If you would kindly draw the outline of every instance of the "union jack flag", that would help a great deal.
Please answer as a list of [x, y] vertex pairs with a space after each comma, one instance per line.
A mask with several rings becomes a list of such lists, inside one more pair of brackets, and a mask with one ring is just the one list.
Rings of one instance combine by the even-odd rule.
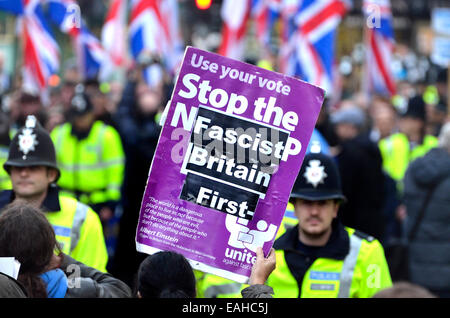
[[221, 55], [236, 59], [242, 59], [244, 50], [245, 38], [246, 29], [251, 10], [251, 0], [224, 0], [221, 9], [221, 14], [223, 22], [222, 33], [222, 41], [217, 53], [221, 54]]
[[70, 35], [76, 55], [80, 74], [83, 79], [97, 78], [101, 80], [106, 78], [111, 70], [111, 60], [107, 52], [105, 51], [100, 42], [90, 31], [81, 17], [81, 13], [77, 3], [73, 0], [48, 0], [49, 6], [50, 17], [53, 22], [58, 25], [61, 31]]
[[333, 94], [333, 82], [335, 74], [335, 40], [337, 27], [350, 6], [349, 2], [342, 0], [303, 0], [299, 6], [297, 11], [294, 15], [290, 15], [286, 29], [287, 48], [284, 48], [284, 53], [288, 63], [285, 67], [285, 72], [289, 75], [297, 76], [304, 80], [316, 85], [320, 86], [326, 90], [327, 94]]
[[50, 76], [58, 72], [60, 64], [60, 51], [49, 26], [44, 16], [42, 8], [42, 2], [39, 0], [24, 0], [24, 13], [22, 16], [21, 22], [23, 45], [23, 86], [24, 90], [40, 95], [41, 99], [44, 104], [48, 104], [48, 94], [47, 87]]
[[[184, 50], [184, 44], [181, 39], [178, 17], [178, 4], [176, 0], [133, 0], [132, 3], [129, 27], [131, 52], [134, 59], [138, 60], [141, 53], [145, 53], [161, 57], [163, 66], [168, 72], [175, 73], [180, 65]], [[150, 85], [159, 80], [148, 74], [152, 74], [152, 72], [144, 72], [144, 76]]]
[[362, 7], [366, 17], [365, 35], [366, 47], [365, 76], [364, 86], [367, 93], [375, 93], [392, 96], [396, 93], [395, 80], [391, 68], [391, 61], [395, 43], [394, 39], [394, 35], [392, 27], [392, 14], [389, 0], [365, 0]]
[[101, 40], [103, 47], [110, 55], [114, 65], [119, 66], [123, 64], [125, 60], [126, 54], [125, 38], [126, 16], [127, 3], [126, 0], [112, 0], [111, 5], [108, 12], [102, 29]]
[[256, 29], [256, 35], [258, 39], [262, 46], [266, 46], [270, 44], [270, 40], [271, 32], [274, 28], [274, 26], [280, 15], [281, 7], [282, 9], [283, 0], [252, 0], [252, 4], [251, 15], [255, 21]]

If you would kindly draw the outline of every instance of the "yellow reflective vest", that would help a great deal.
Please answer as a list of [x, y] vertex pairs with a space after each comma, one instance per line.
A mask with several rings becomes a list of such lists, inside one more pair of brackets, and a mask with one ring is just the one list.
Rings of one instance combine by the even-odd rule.
[[[309, 264], [303, 264], [306, 270], [304, 275], [299, 276], [299, 272], [291, 273], [291, 265], [286, 259], [285, 251], [281, 249], [276, 250], [276, 268], [265, 283], [274, 289], [274, 297], [279, 298], [365, 298], [372, 297], [377, 291], [392, 286], [392, 282], [382, 246], [378, 241], [369, 236], [350, 228], [344, 228], [349, 238], [349, 253], [340, 259], [331, 257], [311, 259]], [[248, 285], [235, 282], [215, 275], [205, 274], [202, 278], [199, 286], [199, 297], [234, 298], [240, 297], [240, 291]], [[290, 227], [288, 235], [293, 235], [296, 241], [298, 231]], [[289, 248], [291, 254], [296, 248]]]
[[[197, 281], [197, 298], [241, 298], [241, 290], [248, 286], [243, 284], [215, 275], [196, 270], [194, 271]], [[283, 219], [276, 235], [277, 238], [284, 234], [286, 230], [292, 228], [298, 223], [298, 219], [294, 216], [294, 207], [292, 203], [288, 203]]]
[[426, 135], [424, 138], [423, 143], [411, 149], [409, 141], [406, 135], [402, 133], [396, 133], [379, 141], [379, 146], [382, 157], [384, 170], [396, 181], [402, 180], [409, 164], [413, 160], [424, 155], [432, 148], [437, 146], [438, 142], [437, 138], [431, 135]]
[[55, 146], [57, 163], [61, 172], [61, 176], [58, 183], [64, 193], [78, 199], [85, 204], [99, 204], [110, 201], [119, 201], [121, 192], [119, 191], [123, 181], [125, 159], [121, 140], [119, 135], [115, 129], [111, 126], [107, 125], [101, 121], [95, 121], [87, 137], [79, 141], [72, 133], [72, 125], [68, 123], [55, 127], [51, 133], [51, 137]]
[[78, 261], [103, 272], [106, 272], [106, 267], [108, 260], [108, 255], [103, 233], [101, 222], [97, 214], [88, 206], [70, 197], [59, 195], [59, 200], [60, 210], [47, 212], [45, 214], [50, 223], [54, 228], [56, 239], [64, 253], [70, 256]]
[[276, 268], [268, 278], [267, 284], [274, 289], [274, 297], [287, 298], [365, 298], [372, 297], [377, 291], [392, 286], [392, 282], [382, 246], [378, 241], [371, 237], [349, 228], [344, 228], [344, 235], [348, 235], [349, 241], [348, 252], [344, 253], [344, 249], [338, 244], [328, 251], [328, 255], [313, 257], [303, 254], [295, 248], [295, 242], [298, 238], [298, 227], [288, 231], [274, 246], [276, 250]]
[[12, 185], [11, 180], [8, 174], [4, 168], [3, 169], [3, 165], [7, 160], [9, 151], [9, 147], [5, 146], [0, 146], [0, 190], [7, 190], [12, 189]]
[[[88, 206], [72, 198], [61, 194], [54, 185], [49, 186], [47, 194], [41, 206], [41, 208], [54, 230], [56, 239], [62, 251], [78, 261], [105, 273], [108, 260], [108, 255], [102, 228], [99, 216]], [[7, 190], [0, 193], [0, 215], [3, 208], [8, 204], [14, 201], [15, 197], [13, 190]]]

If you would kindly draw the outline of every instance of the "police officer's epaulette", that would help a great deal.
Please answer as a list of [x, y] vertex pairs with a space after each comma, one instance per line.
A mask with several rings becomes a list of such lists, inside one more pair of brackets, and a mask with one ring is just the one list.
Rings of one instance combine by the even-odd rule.
[[358, 230], [355, 230], [354, 235], [358, 236], [360, 238], [367, 240], [369, 242], [371, 242], [375, 240], [376, 239], [372, 236]]

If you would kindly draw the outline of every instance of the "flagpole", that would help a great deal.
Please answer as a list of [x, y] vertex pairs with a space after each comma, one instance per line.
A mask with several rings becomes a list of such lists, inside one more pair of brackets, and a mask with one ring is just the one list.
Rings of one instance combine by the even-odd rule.
[[447, 121], [449, 121], [450, 122], [450, 88], [450, 79], [449, 81], [450, 75], [450, 61], [448, 62], [447, 71], [447, 113], [448, 117]]
[[363, 32], [362, 36], [364, 51], [364, 61], [362, 65], [361, 74], [361, 85], [360, 89], [362, 90], [363, 95], [367, 101], [370, 101], [369, 86], [367, 75], [368, 73], [367, 69], [368, 57], [368, 31], [364, 21], [365, 21], [365, 16], [363, 13]]

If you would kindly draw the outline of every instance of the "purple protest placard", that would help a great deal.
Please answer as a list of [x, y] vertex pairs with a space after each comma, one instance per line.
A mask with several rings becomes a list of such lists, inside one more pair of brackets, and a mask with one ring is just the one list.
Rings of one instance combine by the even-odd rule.
[[256, 247], [262, 246], [266, 256], [273, 243], [284, 214], [292, 187], [299, 171], [324, 98], [324, 91], [320, 88], [290, 77], [212, 53], [189, 47], [186, 52], [150, 170], [141, 208], [136, 236], [136, 246], [138, 251], [151, 254], [161, 250], [170, 250], [183, 254], [194, 268], [243, 283], [248, 280], [255, 257]]

